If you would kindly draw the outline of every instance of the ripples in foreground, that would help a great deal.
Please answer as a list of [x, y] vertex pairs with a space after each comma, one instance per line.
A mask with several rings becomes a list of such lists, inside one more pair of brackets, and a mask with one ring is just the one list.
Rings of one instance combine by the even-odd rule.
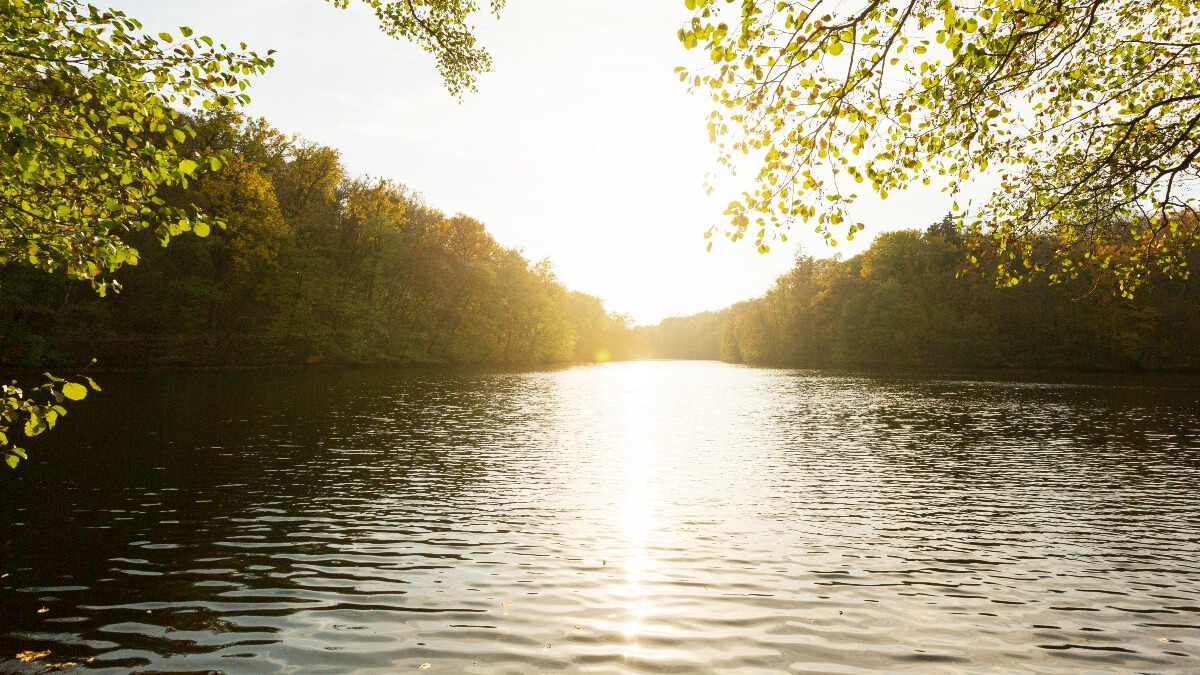
[[[90, 399], [50, 438], [71, 449], [37, 448], [34, 459], [0, 481], [0, 672], [41, 673], [45, 663], [74, 662], [93, 672], [287, 673], [625, 673], [1200, 671], [1200, 389], [1176, 385], [1030, 384], [918, 378], [850, 377], [694, 362], [644, 362], [522, 373], [421, 370], [105, 376], [105, 392]], [[17, 653], [47, 651], [37, 664], [17, 661]]]

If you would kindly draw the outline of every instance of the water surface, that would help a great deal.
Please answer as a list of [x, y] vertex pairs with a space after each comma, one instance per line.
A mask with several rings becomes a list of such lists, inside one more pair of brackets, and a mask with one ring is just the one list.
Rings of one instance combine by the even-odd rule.
[[1200, 661], [1200, 388], [1174, 382], [1009, 383], [958, 378], [855, 376], [745, 368], [709, 362], [641, 362], [534, 372], [419, 370], [104, 375], [105, 390], [80, 404], [20, 469], [0, 482], [0, 672], [42, 672], [13, 658], [18, 652], [50, 650], [49, 662], [73, 661], [88, 672], [297, 673], [545, 673], [1197, 672]]

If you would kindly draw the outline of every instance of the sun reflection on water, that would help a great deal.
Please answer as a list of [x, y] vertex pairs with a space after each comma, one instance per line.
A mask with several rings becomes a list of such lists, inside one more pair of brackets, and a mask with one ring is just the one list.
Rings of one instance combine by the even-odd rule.
[[638, 639], [646, 630], [645, 623], [653, 611], [654, 599], [646, 585], [646, 577], [654, 571], [655, 562], [648, 546], [655, 527], [655, 498], [652, 483], [656, 447], [652, 429], [653, 402], [649, 394], [654, 374], [645, 364], [628, 364], [623, 374], [628, 398], [620, 422], [621, 457], [624, 469], [624, 496], [621, 526], [624, 546], [625, 586], [619, 592], [626, 618], [622, 630], [625, 639], [624, 652], [626, 657], [642, 655]]

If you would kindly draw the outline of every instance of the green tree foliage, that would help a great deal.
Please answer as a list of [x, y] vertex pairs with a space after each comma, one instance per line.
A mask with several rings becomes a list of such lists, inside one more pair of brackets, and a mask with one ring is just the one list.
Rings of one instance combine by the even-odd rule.
[[636, 351], [634, 335], [630, 328], [632, 321], [631, 317], [606, 311], [600, 298], [580, 292], [571, 292], [568, 299], [569, 313], [573, 320], [577, 337], [574, 348], [574, 360], [578, 362], [602, 362], [644, 357]]
[[[103, 10], [71, 0], [12, 0], [0, 8], [0, 149], [0, 270], [15, 262], [91, 283], [103, 296], [110, 285], [108, 274], [139, 259], [128, 237], [147, 229], [162, 243], [188, 230], [203, 237], [221, 222], [208, 219], [190, 203], [167, 204], [160, 193], [223, 165], [220, 158], [184, 149], [193, 131], [180, 121], [176, 106], [228, 107], [245, 102], [249, 77], [264, 71], [273, 62], [252, 52], [231, 50], [185, 28], [175, 34], [144, 35], [138, 22], [116, 10]], [[11, 465], [24, 454], [6, 437], [11, 424], [22, 428], [28, 436], [47, 430], [64, 411], [60, 404], [78, 384], [60, 387], [52, 380], [24, 391], [15, 384], [7, 385], [0, 397], [5, 435], [0, 436], [0, 448]]]
[[0, 265], [19, 260], [49, 272], [61, 269], [72, 278], [91, 280], [103, 292], [107, 285], [102, 275], [137, 261], [137, 252], [123, 239], [130, 233], [149, 228], [163, 241], [187, 230], [204, 235], [213, 227], [192, 209], [165, 204], [158, 193], [163, 187], [184, 186], [204, 168], [220, 168], [220, 159], [182, 150], [192, 132], [180, 119], [174, 106], [228, 107], [244, 101], [248, 78], [271, 66], [271, 58], [230, 50], [181, 27], [181, 36], [140, 34], [141, 24], [120, 12], [81, 5], [74, 0], [16, 0], [7, 3], [0, 17], [0, 140], [6, 158], [0, 162]]
[[[229, 108], [246, 102], [250, 79], [274, 63], [241, 45], [236, 51], [181, 26], [178, 34], [145, 35], [139, 21], [117, 10], [104, 10], [72, 0], [12, 0], [0, 13], [0, 140], [6, 159], [0, 163], [0, 265], [19, 259], [49, 272], [63, 268], [70, 277], [91, 280], [103, 294], [108, 285], [104, 275], [138, 259], [138, 251], [126, 242], [127, 234], [149, 228], [163, 241], [188, 230], [204, 236], [216, 226], [190, 205], [168, 205], [158, 195], [164, 188], [181, 187], [204, 171], [221, 168], [220, 157], [197, 152], [197, 146], [186, 142], [196, 132], [180, 120], [177, 108]], [[477, 44], [466, 22], [478, 5], [468, 0], [414, 0], [388, 3], [364, 0], [374, 9], [386, 34], [413, 41], [434, 54], [449, 89], [456, 94], [474, 88], [475, 75], [490, 68], [490, 57]], [[504, 2], [494, 0], [490, 8], [498, 13]], [[332, 0], [335, 5], [346, 6], [348, 0]]]
[[1043, 274], [1053, 282], [1077, 278], [1083, 269], [1109, 269], [1122, 294], [1128, 295], [1154, 271], [1184, 277], [1186, 257], [1199, 237], [1195, 207], [1200, 141], [1200, 81], [1194, 67], [1200, 56], [1200, 9], [1193, 0], [858, 0], [843, 3], [825, 0], [684, 0], [694, 16], [678, 36], [686, 47], [706, 50], [713, 65], [679, 75], [695, 89], [710, 91], [715, 105], [708, 128], [724, 166], [756, 168], [753, 188], [729, 206], [727, 235], [736, 240], [751, 234], [764, 251], [772, 229], [801, 220], [828, 238], [851, 237], [864, 227], [848, 214], [860, 187], [881, 196], [936, 179], [953, 192], [990, 171], [1000, 182], [988, 202], [973, 206], [965, 218], [971, 259], [994, 273], [1001, 286]]
[[95, 354], [106, 365], [260, 365], [318, 363], [555, 363], [595, 359], [601, 351], [615, 358], [627, 352], [627, 318], [609, 314], [597, 298], [565, 290], [547, 261], [532, 263], [518, 251], [498, 245], [479, 221], [464, 215], [446, 216], [400, 184], [385, 180], [349, 177], [335, 150], [281, 135], [264, 122], [221, 110], [185, 120], [195, 131], [183, 150], [220, 158], [224, 168], [160, 193], [165, 205], [196, 204], [226, 224], [205, 238], [185, 237], [162, 248], [149, 231], [130, 236], [130, 244], [144, 251], [139, 265], [115, 273], [125, 290], [103, 301], [64, 274], [46, 275], [26, 264], [0, 267], [0, 360], [25, 365], [71, 364]]
[[[202, 190], [188, 190], [189, 183], [223, 167], [228, 154], [205, 153], [205, 143], [194, 143], [195, 131], [181, 119], [179, 109], [223, 109], [246, 103], [249, 79], [274, 64], [269, 53], [261, 57], [243, 44], [233, 50], [183, 26], [175, 33], [145, 34], [139, 21], [115, 9], [104, 10], [73, 0], [5, 0], [0, 11], [0, 272], [15, 263], [89, 282], [103, 296], [113, 283], [110, 274], [140, 259], [136, 242], [148, 231], [162, 244], [189, 230], [202, 238], [217, 230], [226, 230], [206, 246], [211, 283], [199, 305], [207, 307], [210, 326], [239, 278], [263, 274], [273, 262], [284, 235], [274, 196], [267, 193], [258, 160], [270, 153], [267, 146], [245, 151], [222, 178], [205, 181]], [[472, 0], [363, 0], [375, 10], [384, 33], [415, 42], [433, 55], [449, 90], [456, 95], [475, 88], [475, 75], [490, 69], [490, 56], [478, 46], [466, 20], [478, 7]], [[6, 386], [0, 402], [9, 424], [25, 420], [26, 432], [52, 425], [62, 406], [35, 404], [17, 385]], [[240, 220], [231, 223], [207, 217], [200, 206], [237, 213]], [[28, 390], [62, 398], [59, 390], [49, 383]], [[0, 450], [12, 461], [21, 455], [0, 436]], [[179, 279], [166, 277], [164, 292], [180, 288]], [[504, 0], [492, 0], [491, 9], [497, 14]], [[305, 193], [320, 187], [320, 183], [303, 187]], [[344, 8], [349, 0], [331, 0]]]
[[[710, 338], [709, 349], [719, 349], [722, 360], [758, 365], [855, 368], [1186, 369], [1200, 368], [1193, 345], [1200, 336], [1200, 289], [1177, 279], [1150, 280], [1132, 301], [1096, 290], [1103, 281], [1066, 280], [1056, 285], [1024, 284], [1016, 288], [1000, 288], [976, 275], [958, 276], [969, 247], [949, 217], [924, 231], [897, 231], [880, 234], [868, 251], [848, 259], [815, 259], [803, 254], [764, 296], [726, 309], [718, 335]], [[684, 356], [676, 350], [661, 356]]]

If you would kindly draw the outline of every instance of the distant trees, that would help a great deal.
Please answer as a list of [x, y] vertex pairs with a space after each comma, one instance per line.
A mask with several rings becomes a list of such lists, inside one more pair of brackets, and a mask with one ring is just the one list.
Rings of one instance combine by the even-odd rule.
[[897, 231], [880, 234], [868, 251], [847, 260], [804, 257], [761, 298], [733, 305], [727, 312], [720, 338], [721, 359], [740, 363], [800, 367], [900, 368], [913, 367], [1107, 369], [1195, 369], [1200, 361], [1189, 344], [1200, 337], [1200, 289], [1180, 281], [1162, 280], [1149, 283], [1133, 301], [1096, 291], [1095, 283], [1077, 279], [1053, 286], [1023, 285], [1002, 290], [975, 274], [959, 274], [969, 245], [947, 219], [923, 231]]
[[1106, 271], [1122, 294], [1128, 295], [1153, 272], [1186, 277], [1185, 260], [1199, 239], [1195, 190], [1200, 182], [1200, 80], [1194, 73], [1200, 54], [1200, 16], [1194, 0], [854, 0], [842, 3], [825, 0], [683, 0], [694, 15], [678, 36], [686, 47], [705, 50], [712, 64], [679, 76], [693, 88], [710, 93], [715, 106], [708, 127], [722, 164], [749, 171], [754, 183], [728, 210], [730, 238], [752, 237], [765, 250], [773, 228], [799, 221], [812, 225], [828, 239], [851, 238], [864, 227], [848, 214], [860, 185], [880, 196], [936, 179], [953, 192], [991, 168], [1000, 180], [990, 199], [966, 216], [970, 259], [1004, 286], [1040, 275], [1057, 282]]
[[576, 331], [579, 337], [574, 346], [574, 359], [579, 362], [602, 362], [619, 359], [642, 358], [642, 354], [636, 350], [635, 342], [631, 329], [632, 320], [629, 316], [606, 311], [600, 298], [573, 290], [568, 297], [570, 313], [576, 323]]
[[653, 326], [641, 326], [634, 329], [632, 338], [635, 354], [640, 358], [664, 358], [714, 360], [721, 358], [719, 340], [730, 310], [723, 310], [718, 312], [705, 312], [689, 316], [670, 317]]
[[185, 120], [196, 131], [183, 150], [219, 159], [225, 168], [160, 192], [164, 205], [195, 204], [225, 224], [204, 238], [182, 238], [163, 248], [150, 232], [131, 234], [129, 244], [143, 251], [139, 265], [115, 273], [125, 291], [102, 301], [61, 274], [46, 278], [25, 264], [0, 267], [0, 282], [7, 291], [0, 300], [0, 360], [27, 364], [72, 363], [96, 355], [107, 365], [434, 362], [483, 363], [548, 363], [595, 359], [598, 352], [621, 352], [627, 319], [607, 313], [598, 299], [564, 289], [547, 261], [532, 264], [518, 251], [498, 245], [481, 223], [465, 215], [447, 216], [425, 204], [405, 187], [391, 181], [349, 177], [334, 150], [284, 137], [265, 123], [224, 110]]

